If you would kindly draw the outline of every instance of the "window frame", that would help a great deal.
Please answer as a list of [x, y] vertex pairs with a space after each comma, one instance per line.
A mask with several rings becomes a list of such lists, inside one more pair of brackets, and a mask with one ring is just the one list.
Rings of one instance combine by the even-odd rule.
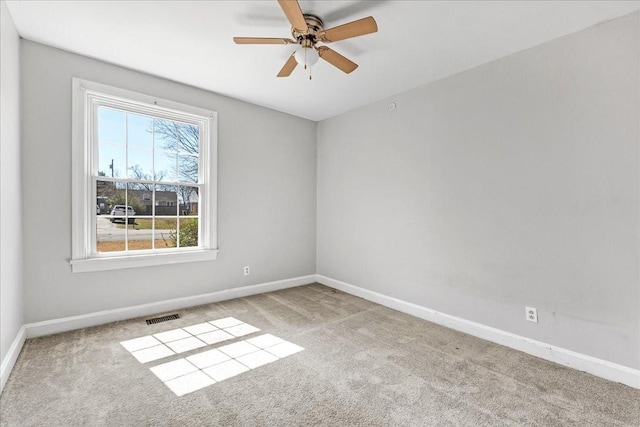
[[[216, 260], [217, 254], [217, 113], [213, 111], [77, 78], [73, 78], [72, 85], [72, 253], [70, 264], [74, 273], [160, 265], [199, 261]], [[199, 221], [201, 245], [197, 247], [109, 253], [99, 253], [96, 249], [96, 182], [98, 174], [97, 141], [97, 110], [100, 106], [197, 125], [201, 130], [199, 161], [201, 180], [196, 186], [200, 187]]]

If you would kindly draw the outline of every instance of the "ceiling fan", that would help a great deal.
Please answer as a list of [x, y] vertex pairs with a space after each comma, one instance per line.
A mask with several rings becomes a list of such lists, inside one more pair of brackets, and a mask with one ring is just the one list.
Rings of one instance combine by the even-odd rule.
[[322, 19], [317, 16], [303, 13], [297, 0], [277, 0], [292, 27], [291, 32], [293, 39], [285, 38], [270, 38], [234, 37], [234, 43], [239, 44], [297, 44], [296, 49], [288, 59], [278, 74], [277, 77], [289, 77], [298, 64], [303, 65], [305, 69], [314, 64], [321, 58], [347, 74], [355, 70], [359, 66], [345, 57], [326, 46], [316, 46], [318, 42], [329, 43], [368, 34], [378, 32], [377, 24], [373, 17], [368, 17], [328, 29], [324, 29]]

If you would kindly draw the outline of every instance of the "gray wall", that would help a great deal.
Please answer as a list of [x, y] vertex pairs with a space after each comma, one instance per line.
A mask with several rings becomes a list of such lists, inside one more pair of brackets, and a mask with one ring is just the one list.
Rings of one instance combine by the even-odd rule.
[[[446, 79], [321, 122], [318, 128], [318, 273], [345, 282], [440, 311], [630, 367], [640, 369], [639, 170], [639, 14], [635, 13], [493, 62]], [[539, 325], [525, 321], [525, 304], [539, 308]], [[398, 103], [395, 112], [387, 109], [391, 101]]]
[[[21, 41], [23, 133], [24, 272], [25, 323], [40, 321], [199, 294], [315, 273], [316, 149], [316, 123], [172, 82], [27, 41]], [[220, 250], [216, 261], [102, 272], [73, 274], [68, 261], [71, 253], [71, 77], [77, 77], [218, 111], [218, 163], [218, 243]], [[251, 265], [251, 276], [243, 276], [243, 265]]]
[[4, 359], [23, 322], [22, 254], [21, 168], [20, 157], [20, 99], [19, 38], [12, 19], [4, 1], [0, 1], [0, 8], [0, 145], [0, 361]]

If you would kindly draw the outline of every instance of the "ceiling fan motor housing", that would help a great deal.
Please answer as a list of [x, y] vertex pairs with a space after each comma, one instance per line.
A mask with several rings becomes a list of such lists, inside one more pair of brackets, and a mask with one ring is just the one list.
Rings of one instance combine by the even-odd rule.
[[303, 15], [308, 27], [308, 32], [306, 33], [300, 31], [292, 27], [292, 35], [295, 40], [303, 47], [314, 47], [317, 42], [316, 34], [323, 30], [323, 21], [318, 16], [310, 14], [305, 14]]

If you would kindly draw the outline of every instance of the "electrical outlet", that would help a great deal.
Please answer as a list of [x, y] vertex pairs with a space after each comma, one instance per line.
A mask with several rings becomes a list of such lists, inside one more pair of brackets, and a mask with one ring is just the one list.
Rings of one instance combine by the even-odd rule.
[[250, 275], [250, 266], [245, 266], [244, 269], [244, 274], [245, 276]]
[[536, 323], [538, 323], [538, 317], [537, 308], [531, 307], [525, 307], [526, 311], [526, 320]]

